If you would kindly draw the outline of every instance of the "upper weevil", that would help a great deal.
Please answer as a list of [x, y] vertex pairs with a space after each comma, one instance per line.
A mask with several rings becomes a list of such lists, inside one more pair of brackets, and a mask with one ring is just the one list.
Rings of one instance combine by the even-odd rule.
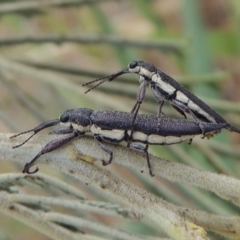
[[97, 85], [86, 91], [86, 93], [106, 81], [112, 81], [117, 77], [126, 73], [135, 73], [139, 75], [140, 86], [137, 97], [137, 101], [134, 106], [131, 112], [134, 113], [132, 132], [134, 128], [134, 123], [139, 110], [140, 106], [144, 99], [147, 85], [149, 85], [154, 97], [159, 104], [159, 108], [157, 116], [160, 118], [164, 101], [169, 101], [172, 106], [186, 118], [185, 113], [190, 114], [193, 118], [199, 125], [202, 130], [202, 133], [205, 137], [205, 130], [202, 122], [218, 123], [222, 123], [226, 124], [226, 129], [239, 133], [240, 133], [240, 130], [233, 126], [229, 123], [220, 115], [216, 112], [204, 102], [168, 75], [150, 63], [142, 61], [133, 61], [129, 63], [128, 67], [123, 69], [120, 71], [108, 76], [83, 84], [85, 86], [94, 82], [101, 81]]

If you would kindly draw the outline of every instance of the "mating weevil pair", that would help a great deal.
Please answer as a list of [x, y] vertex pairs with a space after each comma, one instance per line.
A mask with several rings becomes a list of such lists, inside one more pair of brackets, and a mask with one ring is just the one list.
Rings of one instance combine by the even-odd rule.
[[[138, 92], [137, 101], [135, 105], [130, 113], [110, 111], [95, 111], [88, 109], [74, 109], [65, 111], [58, 119], [46, 122], [28, 131], [12, 136], [13, 138], [25, 133], [34, 132], [28, 139], [21, 144], [13, 147], [15, 148], [20, 147], [38, 132], [48, 127], [60, 124], [65, 126], [52, 131], [52, 133], [65, 135], [48, 143], [30, 162], [26, 164], [23, 172], [28, 173], [34, 173], [38, 171], [38, 167], [33, 171], [29, 170], [40, 156], [44, 154], [55, 150], [70, 142], [72, 140], [88, 132], [90, 132], [98, 142], [99, 146], [109, 155], [109, 161], [102, 160], [103, 165], [111, 164], [113, 153], [103, 142], [118, 143], [126, 141], [129, 147], [145, 152], [150, 175], [153, 175], [148, 153], [148, 145], [167, 145], [179, 143], [183, 141], [190, 140], [196, 135], [210, 135], [217, 132], [223, 128], [240, 133], [240, 130], [231, 125], [223, 118], [206, 104], [169, 76], [149, 63], [141, 61], [132, 61], [125, 69], [104, 78], [97, 79], [84, 85], [98, 81], [102, 81], [87, 92], [106, 81], [111, 81], [123, 74], [132, 72], [139, 74], [140, 87]], [[157, 116], [138, 114], [141, 104], [145, 98], [146, 86], [149, 84], [155, 98], [159, 104], [159, 110]], [[172, 119], [161, 116], [162, 108], [164, 101], [170, 101], [173, 107], [186, 117], [185, 113], [191, 114], [195, 121], [180, 119]], [[145, 147], [135, 143], [142, 143], [146, 145]]]

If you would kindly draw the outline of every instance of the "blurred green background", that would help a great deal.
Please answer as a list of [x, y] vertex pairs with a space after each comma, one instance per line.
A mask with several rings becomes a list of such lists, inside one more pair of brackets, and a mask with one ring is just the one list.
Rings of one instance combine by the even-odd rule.
[[[106, 76], [126, 67], [131, 60], [142, 60], [150, 62], [183, 84], [195, 94], [221, 114], [236, 127], [240, 128], [240, 0], [166, 0], [76, 1], [38, 1], [30, 0], [28, 1], [0, 1], [0, 132], [19, 132], [30, 128], [46, 120], [54, 119], [65, 109], [80, 107], [87, 107], [95, 109], [112, 109], [122, 111], [130, 111], [134, 104], [139, 83], [137, 75], [129, 74], [110, 83], [106, 83], [86, 94], [82, 84], [99, 77]], [[210, 140], [196, 141], [190, 146], [186, 143], [174, 146], [149, 148], [152, 153], [173, 161], [179, 161], [191, 166], [240, 178], [240, 135], [223, 130], [221, 134]], [[140, 174], [139, 168], [131, 175], [121, 168], [120, 173], [131, 181], [178, 205], [193, 207], [217, 214], [239, 214], [239, 208], [205, 191], [180, 184], [173, 184], [156, 176], [153, 182], [146, 174]], [[1, 230], [14, 239], [49, 239], [0, 214]], [[158, 106], [149, 91], [147, 97], [141, 108], [141, 112], [156, 114]], [[1, 173], [21, 171], [22, 167], [4, 163], [0, 171]], [[180, 118], [179, 114], [166, 104], [163, 109], [164, 114]], [[133, 224], [128, 227], [139, 231], [139, 226]], [[148, 231], [149, 226], [140, 226], [141, 230]], [[119, 167], [113, 164], [112, 169], [119, 171]], [[222, 239], [218, 236], [213, 235], [211, 239]], [[124, 221], [118, 224], [124, 225]], [[14, 232], [10, 231], [14, 226]]]

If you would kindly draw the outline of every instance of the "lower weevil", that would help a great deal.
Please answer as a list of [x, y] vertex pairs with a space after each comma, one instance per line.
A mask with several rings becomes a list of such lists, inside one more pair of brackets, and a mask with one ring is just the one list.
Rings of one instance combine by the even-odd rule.
[[[35, 173], [39, 170], [37, 168], [31, 172], [30, 169], [35, 163], [40, 156], [47, 153], [55, 150], [65, 145], [74, 139], [87, 133], [91, 133], [97, 141], [100, 148], [109, 155], [109, 160], [102, 160], [102, 165], [107, 165], [111, 163], [113, 158], [113, 153], [111, 149], [104, 144], [104, 142], [117, 143], [124, 141], [128, 142], [131, 135], [131, 143], [129, 147], [145, 152], [150, 175], [153, 176], [148, 151], [148, 145], [170, 145], [193, 139], [192, 138], [197, 135], [201, 135], [202, 131], [198, 124], [194, 121], [182, 119], [177, 119], [162, 117], [160, 121], [160, 125], [158, 131], [156, 130], [159, 122], [159, 120], [156, 116], [143, 114], [139, 114], [136, 119], [133, 134], [131, 130], [133, 118], [133, 114], [125, 112], [110, 111], [102, 110], [96, 111], [85, 108], [79, 108], [64, 111], [58, 119], [45, 122], [32, 129], [15, 135], [10, 138], [14, 138], [25, 133], [33, 132], [33, 134], [20, 144], [13, 147], [14, 148], [20, 147], [36, 134], [42, 130], [49, 127], [60, 124], [62, 126], [54, 130], [50, 133], [64, 135], [49, 142], [30, 162], [26, 164], [23, 170], [23, 173]], [[221, 124], [211, 123], [203, 123], [206, 133], [209, 134], [215, 133], [226, 127], [225, 123]]]

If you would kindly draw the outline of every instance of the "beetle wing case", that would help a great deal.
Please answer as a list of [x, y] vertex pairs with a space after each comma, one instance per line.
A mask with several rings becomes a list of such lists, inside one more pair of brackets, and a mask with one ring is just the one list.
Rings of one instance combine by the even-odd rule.
[[[153, 115], [139, 114], [136, 119], [134, 126], [134, 131], [138, 131], [144, 133], [148, 135], [152, 134], [156, 134], [164, 136], [174, 136], [191, 135], [195, 135], [202, 134], [202, 130], [199, 126], [199, 124], [194, 121], [183, 119], [178, 119], [161, 117], [160, 123], [157, 117]], [[102, 129], [107, 129], [111, 130], [115, 129], [124, 130], [131, 130], [132, 127], [133, 115], [132, 113], [121, 112], [109, 111], [103, 110], [105, 111], [94, 111], [91, 116], [91, 121]], [[201, 123], [204, 128], [206, 133], [217, 131], [225, 127], [228, 124], [222, 123]]]

